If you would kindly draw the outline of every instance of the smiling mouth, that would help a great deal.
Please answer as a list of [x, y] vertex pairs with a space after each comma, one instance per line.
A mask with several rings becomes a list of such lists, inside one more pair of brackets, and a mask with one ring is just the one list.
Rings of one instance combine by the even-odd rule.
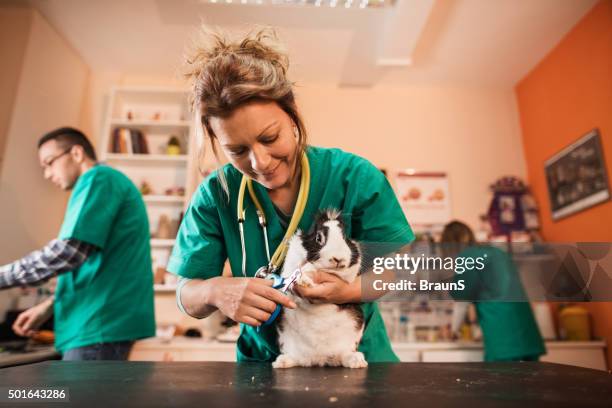
[[279, 167], [281, 163], [279, 162], [277, 166], [271, 171], [264, 173], [260, 173], [261, 176], [268, 177], [274, 174], [275, 172]]

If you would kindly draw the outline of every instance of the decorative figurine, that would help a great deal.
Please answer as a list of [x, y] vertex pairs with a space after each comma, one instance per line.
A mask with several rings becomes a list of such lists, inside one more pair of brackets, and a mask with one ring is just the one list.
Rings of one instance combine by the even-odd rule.
[[176, 136], [172, 135], [169, 140], [167, 144], [166, 153], [169, 155], [176, 156], [181, 154], [181, 148], [179, 139]]
[[153, 194], [153, 191], [150, 185], [147, 181], [142, 181], [141, 185], [140, 186], [140, 191], [143, 196]]

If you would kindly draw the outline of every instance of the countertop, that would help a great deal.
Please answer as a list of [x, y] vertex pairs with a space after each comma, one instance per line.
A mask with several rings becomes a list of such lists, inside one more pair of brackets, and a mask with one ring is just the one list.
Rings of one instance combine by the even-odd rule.
[[[564, 407], [610, 406], [612, 399], [612, 375], [605, 372], [556, 364], [536, 362], [508, 363], [396, 363], [373, 363], [367, 369], [313, 368], [273, 369], [269, 364], [201, 362], [136, 362], [90, 361], [76, 362], [51, 361], [3, 369], [0, 378], [0, 391], [8, 388], [29, 389], [37, 387], [62, 388], [68, 391], [72, 405], [92, 407], [127, 406], [187, 406], [273, 408], [285, 406], [296, 407], [390, 407], [394, 406], [411, 407], [459, 406], [470, 407], [529, 407], [533, 406]], [[55, 406], [47, 401], [43, 406]], [[54, 405], [66, 407], [65, 402]], [[31, 406], [41, 406], [39, 401]]]
[[0, 352], [0, 368], [26, 364], [55, 359], [59, 359], [60, 355], [51, 344], [47, 346], [42, 346], [28, 347], [21, 351], [6, 351]]

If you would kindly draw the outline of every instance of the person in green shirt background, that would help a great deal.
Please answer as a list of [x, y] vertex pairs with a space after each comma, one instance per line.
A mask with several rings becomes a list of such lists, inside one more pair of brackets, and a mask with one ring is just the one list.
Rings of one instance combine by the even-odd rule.
[[[308, 231], [318, 210], [332, 208], [342, 211], [348, 237], [363, 242], [410, 243], [415, 237], [385, 176], [367, 160], [341, 150], [308, 146], [306, 131], [295, 102], [292, 83], [287, 79], [288, 59], [276, 46], [274, 31], [263, 29], [233, 43], [222, 35], [209, 32], [190, 58], [188, 64], [192, 81], [195, 116], [201, 123], [198, 130], [207, 136], [216, 156], [218, 143], [229, 162], [205, 179], [196, 191], [186, 212], [167, 269], [181, 277], [177, 290], [177, 303], [185, 313], [201, 319], [217, 310], [242, 325], [237, 345], [237, 361], [273, 362], [279, 352], [275, 325], [261, 326], [273, 313], [277, 304], [291, 308], [297, 307], [288, 297], [271, 287], [272, 280], [254, 278], [256, 270], [268, 264], [265, 236], [269, 239], [270, 253], [278, 248], [296, 210], [305, 159], [310, 170], [309, 194], [298, 227]], [[368, 362], [399, 361], [391, 348], [383, 321], [375, 303], [361, 303], [360, 278], [351, 285], [324, 271], [317, 271], [314, 276], [316, 285], [310, 288], [299, 288], [299, 296], [335, 304], [360, 303], [364, 313], [365, 329], [359, 348]], [[260, 228], [255, 205], [249, 194], [244, 194], [244, 255], [237, 213], [242, 176], [251, 177], [253, 189], [267, 220], [266, 231]], [[222, 276], [223, 266], [228, 258], [233, 277]]]
[[464, 289], [452, 291], [451, 295], [457, 300], [455, 314], [460, 319], [455, 319], [453, 331], [455, 331], [470, 302], [475, 305], [478, 322], [482, 331], [485, 355], [485, 361], [537, 361], [546, 351], [544, 343], [514, 263], [509, 255], [500, 249], [489, 245], [477, 245], [472, 231], [465, 223], [454, 221], [445, 226], [441, 240], [444, 251], [460, 257], [476, 259], [480, 258], [484, 259], [484, 267], [481, 271], [474, 268], [454, 276], [455, 282], [463, 279]]
[[153, 277], [150, 250], [150, 235], [148, 218], [141, 194], [129, 178], [119, 171], [97, 163], [95, 151], [83, 133], [73, 128], [59, 128], [43, 136], [39, 141], [38, 154], [45, 178], [63, 190], [72, 190], [59, 236], [46, 246], [13, 263], [0, 267], [0, 288], [39, 284], [57, 275], [58, 279], [54, 297], [20, 314], [13, 325], [14, 332], [22, 336], [32, 336], [40, 326], [54, 314], [55, 348], [63, 354], [63, 360], [126, 360], [134, 340], [154, 336], [155, 326], [153, 299]]

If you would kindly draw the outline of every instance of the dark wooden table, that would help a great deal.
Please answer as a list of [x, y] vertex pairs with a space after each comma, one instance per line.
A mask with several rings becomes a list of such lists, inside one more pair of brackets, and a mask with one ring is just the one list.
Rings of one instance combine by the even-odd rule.
[[419, 407], [514, 407], [529, 408], [533, 406], [562, 407], [612, 406], [612, 375], [606, 372], [548, 363], [426, 363], [372, 364], [366, 369], [316, 368], [272, 369], [270, 365], [203, 362], [74, 362], [50, 361], [0, 370], [0, 388], [6, 392], [7, 387], [26, 389], [39, 387], [68, 389], [71, 403], [19, 403], [14, 406], [75, 406], [98, 407], [157, 406], [271, 408], [283, 407]]

